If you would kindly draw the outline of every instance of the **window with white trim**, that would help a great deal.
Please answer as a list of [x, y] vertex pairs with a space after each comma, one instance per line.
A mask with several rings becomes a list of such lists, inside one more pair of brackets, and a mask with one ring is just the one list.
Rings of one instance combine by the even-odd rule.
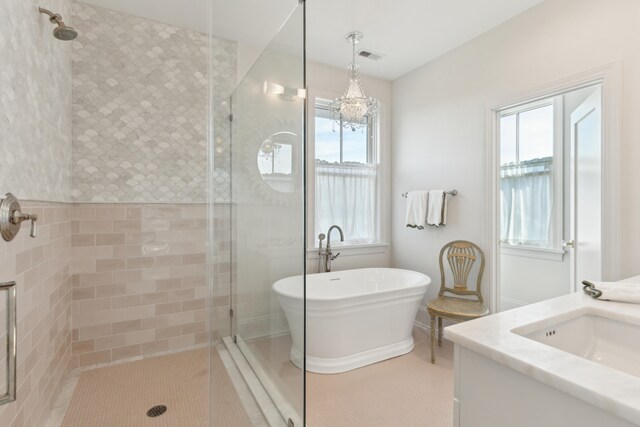
[[345, 236], [344, 245], [359, 245], [381, 243], [379, 173], [378, 118], [370, 118], [367, 128], [353, 131], [349, 128], [332, 124], [328, 108], [330, 100], [316, 98], [314, 106], [315, 116], [314, 152], [315, 166], [314, 186], [315, 190], [314, 213], [314, 221], [315, 235], [326, 232], [331, 225], [337, 224], [343, 229]]
[[500, 172], [501, 224], [500, 237], [502, 245], [530, 247], [546, 249], [557, 249], [562, 235], [562, 97], [553, 97], [514, 108], [501, 112], [499, 121], [500, 135]]

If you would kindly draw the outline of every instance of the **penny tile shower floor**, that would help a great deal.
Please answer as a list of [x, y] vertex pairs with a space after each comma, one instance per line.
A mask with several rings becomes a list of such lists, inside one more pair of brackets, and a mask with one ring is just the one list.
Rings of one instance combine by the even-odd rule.
[[[209, 415], [209, 352], [206, 348], [172, 354], [82, 372], [63, 422], [62, 427], [142, 427], [146, 426], [169, 427], [206, 427]], [[217, 351], [211, 351], [211, 366], [213, 372], [212, 409], [213, 416], [212, 425], [219, 426], [248, 427], [252, 425], [228, 375]], [[147, 411], [156, 405], [164, 405], [168, 408], [165, 413], [154, 418], [147, 415]]]

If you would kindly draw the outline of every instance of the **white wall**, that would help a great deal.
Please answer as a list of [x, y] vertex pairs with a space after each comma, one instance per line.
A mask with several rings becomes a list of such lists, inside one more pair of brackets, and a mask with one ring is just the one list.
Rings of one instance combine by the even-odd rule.
[[[393, 124], [392, 195], [414, 189], [442, 188], [459, 190], [459, 195], [451, 199], [449, 225], [443, 228], [420, 231], [406, 228], [403, 223], [405, 205], [402, 199], [392, 198], [392, 263], [395, 267], [408, 268], [423, 272], [434, 278], [438, 278], [437, 255], [442, 245], [453, 239], [466, 239], [478, 242], [488, 251], [488, 242], [482, 240], [489, 220], [483, 216], [489, 195], [485, 183], [485, 119], [486, 107], [505, 97], [597, 67], [619, 61], [623, 64], [622, 137], [622, 213], [621, 276], [640, 274], [640, 263], [635, 262], [640, 249], [640, 196], [637, 191], [640, 181], [640, 170], [635, 164], [640, 157], [640, 144], [634, 143], [640, 136], [640, 52], [640, 33], [637, 29], [637, 19], [640, 14], [640, 3], [635, 0], [548, 0], [540, 5], [434, 61], [400, 78], [393, 82], [392, 120]], [[489, 287], [486, 274], [483, 286], [486, 298]], [[437, 280], [427, 297], [433, 296], [439, 284]]]
[[236, 70], [237, 82], [238, 84], [242, 81], [256, 61], [259, 57], [262, 51], [260, 49], [248, 44], [240, 42], [236, 42], [237, 47], [236, 60]]
[[502, 253], [500, 261], [500, 307], [501, 311], [567, 294], [570, 292], [569, 275], [569, 256], [564, 256], [563, 260], [550, 260], [507, 254]]

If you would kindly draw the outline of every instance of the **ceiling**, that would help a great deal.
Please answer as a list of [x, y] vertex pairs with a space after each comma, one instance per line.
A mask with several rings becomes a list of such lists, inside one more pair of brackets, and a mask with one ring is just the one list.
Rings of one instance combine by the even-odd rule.
[[[353, 30], [362, 31], [365, 36], [360, 48], [384, 55], [380, 61], [359, 58], [362, 73], [390, 80], [394, 79], [428, 62], [544, 1], [537, 0], [307, 0], [307, 57], [313, 61], [344, 67], [350, 60], [350, 48], [344, 39], [345, 34]], [[213, 34], [261, 49], [266, 46], [298, 3], [298, 0], [214, 0]], [[84, 2], [204, 32], [209, 32], [210, 0], [83, 0]]]

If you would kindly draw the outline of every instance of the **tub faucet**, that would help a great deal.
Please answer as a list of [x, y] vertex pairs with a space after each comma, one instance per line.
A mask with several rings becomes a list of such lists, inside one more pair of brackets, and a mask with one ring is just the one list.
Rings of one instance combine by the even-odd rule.
[[324, 257], [323, 248], [323, 241], [326, 237], [326, 235], [322, 233], [321, 232], [318, 236], [319, 244], [319, 249], [318, 256], [319, 254], [318, 265], [318, 273], [322, 273], [323, 255]]
[[336, 225], [332, 225], [329, 229], [326, 236], [327, 241], [326, 248], [324, 252], [321, 251], [321, 260], [324, 259], [324, 272], [331, 272], [331, 262], [337, 258], [341, 254], [339, 253], [333, 256], [331, 249], [331, 232], [335, 229], [339, 230], [340, 237], [340, 241], [343, 242], [344, 240], [344, 236], [343, 231], [340, 227]]

